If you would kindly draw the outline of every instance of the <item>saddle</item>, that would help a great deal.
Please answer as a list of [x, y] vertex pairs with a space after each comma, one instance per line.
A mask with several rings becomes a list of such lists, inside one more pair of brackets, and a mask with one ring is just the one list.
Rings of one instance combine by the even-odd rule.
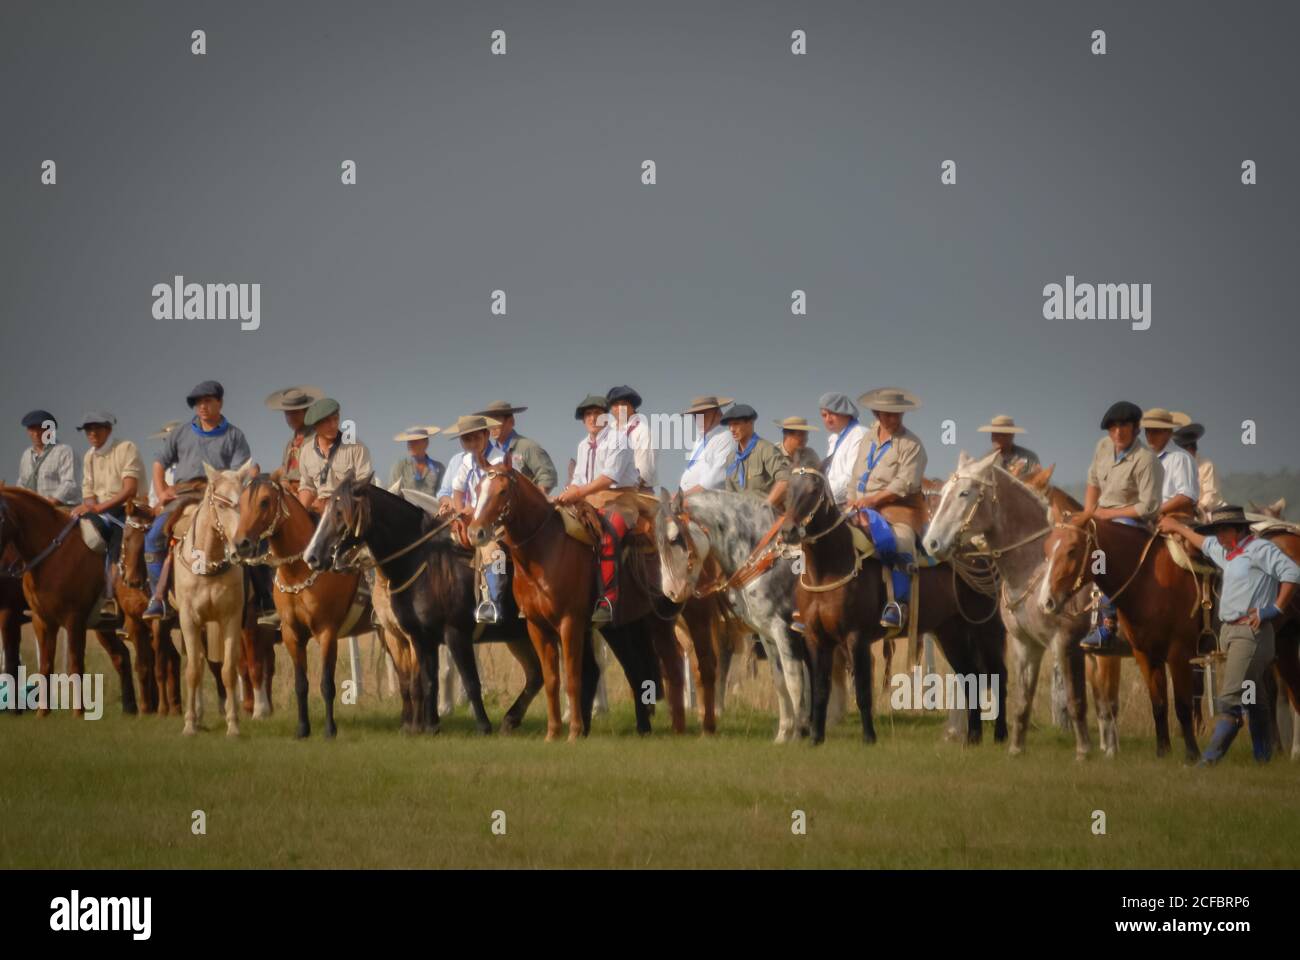
[[107, 553], [107, 543], [99, 529], [92, 521], [84, 517], [80, 521], [79, 527], [82, 539], [87, 548], [100, 555]]
[[1174, 535], [1163, 535], [1169, 553], [1176, 564], [1181, 568], [1197, 576], [1204, 576], [1216, 574], [1219, 570], [1215, 566], [1193, 558], [1181, 537]]
[[559, 506], [558, 510], [564, 525], [566, 535], [587, 546], [594, 547], [600, 543], [601, 523], [599, 512], [589, 503], [584, 501], [576, 504]]
[[[585, 503], [597, 516], [596, 531], [603, 530], [603, 524], [599, 520], [599, 514], [614, 511], [621, 513], [627, 525], [627, 533], [623, 540], [623, 552], [657, 553], [654, 535], [654, 520], [659, 508], [659, 499], [652, 494], [630, 489], [610, 489], [590, 495]], [[595, 540], [599, 543], [599, 534]]]

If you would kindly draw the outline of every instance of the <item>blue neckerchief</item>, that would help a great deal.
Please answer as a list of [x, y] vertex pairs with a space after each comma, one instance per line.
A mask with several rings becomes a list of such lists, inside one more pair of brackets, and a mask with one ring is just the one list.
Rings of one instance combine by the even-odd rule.
[[1116, 452], [1114, 456], [1114, 464], [1117, 465], [1123, 461], [1128, 455], [1138, 447], [1139, 442], [1136, 438], [1128, 449], [1121, 453]]
[[412, 457], [411, 459], [413, 463], [417, 465], [422, 461], [423, 461], [431, 471], [435, 467], [436, 462], [426, 454], [419, 458]]
[[501, 451], [504, 458], [504, 456], [511, 440], [516, 436], [512, 430], [509, 435], [504, 438], [504, 441], [500, 441], [494, 440], [490, 442], [490, 448], [495, 447]]
[[861, 476], [856, 489], [860, 493], [865, 491], [866, 485], [871, 472], [892, 445], [892, 436], [877, 452], [877, 442], [873, 438], [866, 462], [867, 468]]
[[709, 440], [712, 430], [705, 432], [698, 442], [687, 463], [687, 468], [691, 467], [695, 464]]
[[728, 478], [735, 472], [737, 475], [737, 484], [743, 488], [746, 483], [745, 462], [754, 449], [759, 438], [755, 432], [751, 437], [743, 450], [738, 452], [735, 460], [726, 472]]
[[830, 456], [832, 456], [839, 451], [841, 442], [846, 434], [859, 423], [858, 419], [854, 416], [842, 431], [836, 436], [835, 445]]
[[224, 435], [228, 431], [230, 424], [223, 414], [218, 425], [211, 430], [205, 430], [201, 427], [197, 416], [192, 420], [190, 425], [193, 432], [200, 437], [215, 437]]

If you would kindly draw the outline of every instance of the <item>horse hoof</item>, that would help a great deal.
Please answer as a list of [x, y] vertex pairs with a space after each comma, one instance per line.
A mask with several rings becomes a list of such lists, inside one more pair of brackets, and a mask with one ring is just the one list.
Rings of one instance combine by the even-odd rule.
[[1024, 747], [1020, 744], [1013, 743], [1009, 745], [1008, 752], [1009, 756], [1017, 757], [1023, 755], [1024, 751]]
[[478, 733], [485, 736], [489, 736], [493, 734], [494, 730], [490, 722], [477, 726]]
[[183, 729], [183, 736], [192, 736], [196, 735], [197, 731], [196, 727], [191, 724], [187, 724]]
[[238, 725], [232, 724], [227, 726], [227, 736], [236, 738], [239, 736], [240, 732]]
[[337, 735], [337, 726], [331, 725], [326, 728], [324, 735], [326, 739], [334, 739]]
[[506, 716], [501, 723], [499, 730], [502, 735], [511, 733], [519, 726], [518, 721]]
[[296, 739], [304, 739], [310, 736], [310, 727], [305, 724], [300, 724], [297, 728], [295, 734]]

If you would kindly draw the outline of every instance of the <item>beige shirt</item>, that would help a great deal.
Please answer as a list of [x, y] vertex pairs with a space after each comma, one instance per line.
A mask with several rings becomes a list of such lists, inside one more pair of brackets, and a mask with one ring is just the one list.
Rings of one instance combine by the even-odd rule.
[[1099, 507], [1108, 508], [1136, 506], [1142, 519], [1153, 518], [1160, 506], [1163, 483], [1163, 469], [1155, 454], [1138, 439], [1122, 459], [1116, 463], [1114, 444], [1108, 435], [1098, 442], [1088, 473], [1087, 483], [1100, 489]]
[[[901, 497], [920, 492], [927, 455], [919, 438], [904, 427], [888, 441], [882, 441], [879, 422], [873, 422], [861, 442], [848, 490], [849, 500], [886, 490]], [[876, 444], [876, 460], [866, 481], [865, 488], [859, 491], [863, 476], [867, 471], [873, 440]]]
[[144, 466], [136, 445], [128, 440], [113, 440], [98, 450], [91, 448], [84, 454], [82, 492], [83, 500], [93, 497], [99, 502], [104, 502], [121, 492], [124, 480], [129, 477], [136, 478], [137, 492], [141, 492]]
[[330, 497], [338, 485], [351, 469], [357, 482], [367, 482], [371, 480], [374, 472], [369, 451], [362, 442], [340, 443], [332, 461], [326, 471], [327, 457], [319, 454], [314, 437], [301, 447], [299, 458], [300, 480], [299, 491], [307, 490], [322, 498]]
[[1207, 513], [1212, 510], [1225, 506], [1226, 502], [1219, 491], [1216, 472], [1212, 461], [1197, 457], [1200, 495], [1198, 502], [1199, 507]]

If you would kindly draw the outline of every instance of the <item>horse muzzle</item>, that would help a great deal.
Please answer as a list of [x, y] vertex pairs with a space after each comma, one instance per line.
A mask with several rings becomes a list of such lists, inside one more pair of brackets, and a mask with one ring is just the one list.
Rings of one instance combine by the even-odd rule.
[[321, 551], [313, 549], [308, 551], [303, 555], [303, 559], [310, 569], [314, 571], [319, 571], [324, 569], [326, 565], [324, 559], [321, 555]]
[[237, 556], [241, 559], [246, 560], [253, 556], [254, 551], [256, 547], [256, 543], [247, 537], [239, 539], [235, 544], [235, 551]]
[[489, 532], [487, 528], [476, 523], [471, 523], [466, 530], [466, 536], [471, 545], [478, 547], [485, 546], [490, 540]]

